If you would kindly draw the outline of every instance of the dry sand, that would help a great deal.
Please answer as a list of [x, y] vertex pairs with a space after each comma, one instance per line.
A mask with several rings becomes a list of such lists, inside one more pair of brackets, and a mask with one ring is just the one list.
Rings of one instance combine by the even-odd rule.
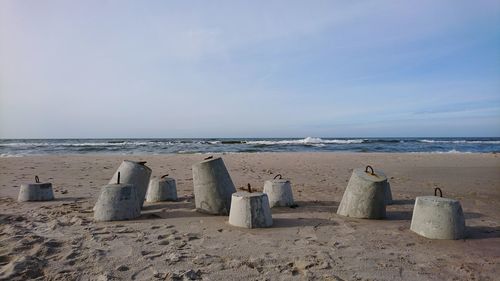
[[[205, 155], [119, 156], [49, 156], [10, 158], [0, 158], [0, 280], [179, 280], [188, 279], [223, 280], [500, 280], [500, 158], [494, 154], [353, 154], [325, 153], [260, 153], [222, 155], [237, 187], [242, 187], [249, 183], [257, 189], [262, 188], [264, 181], [280, 173], [291, 180], [296, 200], [300, 207], [273, 209], [274, 227], [267, 229], [240, 229], [228, 225], [227, 217], [209, 216], [194, 211], [191, 166]], [[94, 223], [92, 209], [102, 185], [106, 183], [123, 159], [146, 160], [156, 176], [167, 173], [176, 178], [181, 201], [147, 204], [140, 219], [130, 221]], [[388, 206], [387, 220], [366, 220], [341, 217], [335, 213], [352, 169], [370, 164], [388, 174], [396, 205]], [[460, 199], [465, 213], [469, 236], [466, 240], [448, 241], [429, 240], [412, 233], [409, 229], [415, 196], [433, 194], [433, 187], [441, 187], [445, 197]], [[35, 175], [54, 184], [56, 201], [17, 203], [19, 184], [32, 181]]]

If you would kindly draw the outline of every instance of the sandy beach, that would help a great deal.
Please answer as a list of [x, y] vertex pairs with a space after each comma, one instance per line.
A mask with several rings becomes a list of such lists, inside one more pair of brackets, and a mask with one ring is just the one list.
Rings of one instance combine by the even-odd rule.
[[[194, 204], [191, 165], [203, 159], [206, 155], [195, 154], [147, 155], [140, 156], [78, 155], [38, 156], [0, 158], [0, 280], [7, 280], [318, 280], [497, 280], [500, 272], [500, 157], [496, 154], [273, 153], [239, 153], [215, 156], [222, 156], [237, 188], [244, 187], [249, 183], [257, 190], [262, 190], [264, 181], [279, 173], [291, 181], [298, 208], [276, 208], [272, 210], [274, 227], [266, 229], [244, 229], [231, 226], [227, 223], [228, 217], [206, 215], [194, 211]], [[92, 210], [102, 186], [107, 183], [123, 159], [146, 161], [156, 177], [166, 173], [177, 179], [179, 202], [146, 203], [140, 219], [118, 222], [94, 223]], [[368, 164], [385, 172], [389, 179], [395, 204], [388, 206], [386, 220], [368, 220], [348, 218], [337, 215], [336, 211], [353, 168], [363, 167]], [[432, 195], [435, 187], [442, 188], [444, 197], [459, 199], [466, 217], [468, 239], [452, 241], [430, 240], [419, 236], [409, 230], [415, 196]], [[17, 196], [21, 183], [34, 181], [34, 175], [53, 183], [56, 201], [17, 203]]]

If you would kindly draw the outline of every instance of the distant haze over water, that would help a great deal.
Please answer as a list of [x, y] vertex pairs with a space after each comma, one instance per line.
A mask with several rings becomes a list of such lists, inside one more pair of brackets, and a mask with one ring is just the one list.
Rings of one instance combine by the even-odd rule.
[[500, 138], [352, 138], [320, 138], [309, 137], [305, 138], [207, 138], [179, 139], [171, 138], [129, 139], [125, 138], [121, 139], [6, 139], [0, 140], [0, 157], [12, 157], [30, 155], [65, 154], [95, 154], [99, 153], [124, 155], [131, 154], [203, 153], [271, 152], [415, 152], [438, 153], [485, 153], [500, 152]]

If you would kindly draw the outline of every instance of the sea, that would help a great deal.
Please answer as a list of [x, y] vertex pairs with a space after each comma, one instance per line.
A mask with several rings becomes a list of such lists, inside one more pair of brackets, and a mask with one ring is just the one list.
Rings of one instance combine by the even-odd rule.
[[304, 138], [152, 138], [138, 139], [132, 138], [110, 139], [0, 139], [0, 157], [19, 157], [31, 155], [84, 154], [117, 154], [122, 155], [139, 154], [199, 154], [222, 153], [249, 153], [272, 152], [361, 152], [365, 153], [376, 152], [399, 153], [500, 153], [500, 137], [490, 138], [329, 138], [307, 137]]

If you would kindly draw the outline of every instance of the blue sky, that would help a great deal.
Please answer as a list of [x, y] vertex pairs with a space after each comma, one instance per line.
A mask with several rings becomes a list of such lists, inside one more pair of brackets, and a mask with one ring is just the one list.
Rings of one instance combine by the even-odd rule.
[[0, 138], [123, 137], [255, 137], [430, 136], [500, 136], [500, 1], [156, 1], [19, 1], [3, 0], [0, 4]]

